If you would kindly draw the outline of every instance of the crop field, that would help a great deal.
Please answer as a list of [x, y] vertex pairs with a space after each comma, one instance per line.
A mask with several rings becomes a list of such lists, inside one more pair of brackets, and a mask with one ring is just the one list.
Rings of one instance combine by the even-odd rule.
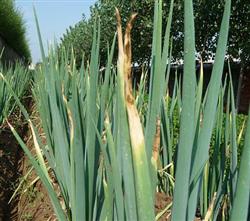
[[[100, 67], [100, 20], [96, 19], [93, 29], [93, 39], [90, 60], [84, 61], [79, 69], [76, 64], [74, 49], [57, 51], [55, 47], [50, 49], [47, 57], [45, 53], [37, 16], [34, 10], [43, 63], [33, 71], [29, 71], [20, 65], [8, 69], [0, 67], [0, 107], [1, 139], [6, 132], [15, 145], [9, 157], [13, 157], [17, 148], [24, 152], [17, 155], [27, 159], [29, 168], [18, 182], [13, 180], [14, 190], [7, 195], [5, 200], [19, 205], [15, 214], [27, 205], [32, 209], [32, 204], [27, 204], [23, 196], [28, 194], [29, 202], [38, 199], [50, 215], [37, 219], [25, 212], [17, 219], [10, 216], [10, 220], [58, 220], [62, 221], [99, 220], [167, 220], [246, 221], [250, 219], [250, 121], [247, 115], [237, 114], [230, 62], [225, 62], [228, 38], [231, 0], [226, 0], [210, 82], [205, 91], [203, 87], [203, 63], [200, 59], [199, 77], [196, 77], [196, 59], [194, 29], [193, 2], [188, 0], [184, 0], [184, 70], [182, 79], [176, 77], [171, 97], [168, 88], [173, 44], [171, 34], [174, 0], [171, 1], [167, 22], [162, 20], [163, 6], [161, 0], [156, 0], [154, 8], [154, 23], [151, 62], [149, 70], [142, 70], [139, 84], [134, 86], [132, 65], [133, 47], [131, 33], [135, 31], [133, 25], [137, 15], [133, 14], [128, 18], [126, 26], [122, 28], [122, 19], [118, 9], [116, 9], [117, 30], [107, 52], [108, 56], [105, 67]], [[13, 176], [7, 172], [1, 161], [0, 172], [6, 175], [6, 181]], [[228, 66], [228, 72], [224, 81], [222, 79], [224, 65]], [[8, 220], [1, 213], [7, 212], [0, 209], [0, 220]], [[7, 153], [0, 145], [0, 160], [2, 152]], [[0, 183], [0, 192], [6, 188]], [[117, 61], [113, 60], [118, 53]], [[39, 187], [33, 188], [39, 182]], [[36, 195], [40, 192], [44, 195]]]

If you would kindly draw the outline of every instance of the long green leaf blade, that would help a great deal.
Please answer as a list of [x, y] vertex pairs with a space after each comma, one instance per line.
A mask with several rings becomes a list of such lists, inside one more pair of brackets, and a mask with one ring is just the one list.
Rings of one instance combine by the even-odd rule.
[[195, 87], [196, 89], [195, 52], [194, 20], [193, 11], [193, 4], [192, 0], [185, 0], [184, 3], [184, 66], [183, 87], [182, 97], [183, 95], [182, 106], [181, 119], [180, 126], [180, 134], [178, 150], [177, 156], [177, 160], [176, 179], [174, 193], [174, 197], [172, 213], [172, 221], [186, 220], [187, 210], [187, 205], [189, 194], [189, 179], [191, 164], [191, 160], [193, 144], [194, 137], [195, 119]]

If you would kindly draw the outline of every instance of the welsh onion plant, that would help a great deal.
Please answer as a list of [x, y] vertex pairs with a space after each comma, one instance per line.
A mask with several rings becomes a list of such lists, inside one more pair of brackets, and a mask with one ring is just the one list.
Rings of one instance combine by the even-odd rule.
[[24, 94], [27, 89], [29, 83], [31, 78], [31, 75], [29, 71], [24, 67], [20, 64], [17, 63], [15, 66], [11, 66], [8, 68], [4, 68], [0, 63], [0, 72], [1, 76], [0, 83], [0, 124], [1, 126], [4, 121], [4, 119], [8, 117], [11, 114], [15, 107], [15, 101], [11, 92], [4, 81], [3, 78], [7, 81], [13, 89], [17, 97], [21, 98]]
[[[145, 102], [146, 90], [146, 82], [143, 76], [138, 91], [133, 91], [131, 65], [132, 50], [130, 33], [136, 16], [134, 13], [128, 22], [123, 37], [119, 10], [116, 11], [117, 21], [117, 33], [110, 49], [104, 76], [99, 76], [99, 53], [100, 29], [98, 22], [95, 28], [90, 62], [82, 63], [80, 70], [76, 69], [74, 54], [64, 51], [59, 58], [51, 49], [49, 56], [45, 58], [39, 27], [37, 24], [44, 65], [36, 72], [33, 92], [46, 137], [47, 144], [43, 145], [34, 126], [19, 100], [16, 98], [32, 129], [36, 155], [32, 155], [13, 127], [11, 129], [29, 158], [49, 193], [55, 212], [60, 220], [157, 220], [168, 210], [172, 220], [194, 220], [197, 211], [199, 209], [203, 220], [234, 220], [238, 218], [245, 220], [248, 214], [249, 202], [250, 169], [249, 120], [241, 160], [237, 160], [238, 146], [237, 141], [241, 139], [242, 131], [238, 137], [236, 132], [237, 128], [232, 81], [230, 75], [222, 84], [222, 76], [228, 33], [231, 0], [225, 0], [225, 7], [213, 70], [208, 89], [203, 97], [203, 73], [202, 62], [198, 81], [195, 74], [195, 46], [192, 1], [184, 0], [185, 34], [184, 72], [182, 80], [176, 78], [171, 99], [167, 89], [169, 77], [172, 45], [170, 35], [171, 23], [174, 1], [172, 1], [164, 38], [162, 42], [162, 0], [157, 0], [155, 4], [154, 26], [150, 77], [149, 98]], [[163, 192], [172, 198], [172, 204], [154, 216], [155, 191]], [[46, 166], [47, 161], [58, 183], [63, 202], [58, 198]], [[118, 37], [118, 60], [116, 69], [112, 68], [112, 59], [115, 48], [115, 38]], [[226, 112], [224, 115], [224, 100], [227, 100]], [[176, 123], [180, 119], [180, 129], [176, 128]], [[177, 138], [175, 129], [179, 132]]]

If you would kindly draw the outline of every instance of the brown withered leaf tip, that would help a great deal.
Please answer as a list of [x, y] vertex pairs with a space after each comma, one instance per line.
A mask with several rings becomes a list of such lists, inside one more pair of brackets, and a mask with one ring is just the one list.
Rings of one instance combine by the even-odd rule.
[[[141, 148], [145, 149], [145, 144], [143, 130], [138, 111], [134, 103], [134, 99], [132, 91], [132, 74], [131, 70], [132, 54], [131, 39], [131, 35], [132, 25], [137, 15], [138, 14], [132, 14], [126, 26], [124, 38], [124, 43], [123, 41], [121, 21], [121, 17], [118, 9], [116, 8], [117, 27], [118, 47], [118, 68], [122, 76], [123, 74], [124, 86], [124, 93], [126, 101], [126, 107], [128, 116], [130, 135], [132, 147], [133, 150], [137, 150]], [[158, 117], [156, 121], [156, 131], [154, 139], [152, 154], [153, 159], [157, 162], [159, 154], [160, 146], [160, 118]]]
[[118, 56], [118, 60], [120, 60], [123, 65], [123, 71], [125, 83], [125, 95], [127, 102], [132, 103], [134, 103], [134, 99], [132, 93], [132, 83], [131, 64], [132, 59], [131, 38], [131, 33], [133, 21], [134, 21], [137, 15], [136, 13], [132, 14], [127, 24], [124, 37], [124, 44], [123, 41], [122, 32], [121, 21], [121, 17], [118, 9], [116, 8], [117, 27], [118, 41], [118, 47], [119, 51]]
[[124, 94], [125, 96], [127, 113], [129, 125], [130, 136], [132, 148], [134, 154], [138, 153], [139, 150], [145, 152], [145, 147], [144, 136], [142, 127], [139, 116], [138, 111], [134, 103], [134, 98], [132, 92], [132, 85], [131, 62], [132, 58], [131, 39], [131, 31], [133, 22], [137, 14], [132, 14], [128, 22], [125, 30], [124, 41], [123, 40], [122, 34], [121, 19], [120, 14], [118, 9], [116, 8], [117, 27], [118, 43], [118, 69], [120, 74], [123, 75], [124, 85]]

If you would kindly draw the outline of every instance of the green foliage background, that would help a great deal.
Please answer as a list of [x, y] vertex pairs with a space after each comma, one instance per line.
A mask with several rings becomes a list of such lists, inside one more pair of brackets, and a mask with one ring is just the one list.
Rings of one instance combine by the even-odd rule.
[[[100, 16], [101, 20], [101, 62], [105, 61], [106, 55], [107, 43], [112, 41], [116, 28], [116, 24], [114, 12], [116, 6], [120, 10], [123, 18], [128, 18], [131, 12], [138, 12], [138, 17], [135, 22], [134, 26], [137, 31], [132, 33], [133, 55], [133, 61], [139, 64], [146, 63], [148, 64], [150, 60], [153, 25], [153, 12], [154, 0], [135, 1], [135, 0], [126, 1], [110, 0], [99, 0], [91, 8], [91, 14], [89, 20], [84, 17], [79, 23], [69, 28], [62, 38], [61, 46], [68, 47], [72, 42], [77, 60], [79, 64], [84, 53], [88, 58], [90, 53], [90, 47], [92, 40], [92, 28], [96, 17]], [[195, 32], [196, 42], [196, 49], [202, 56], [204, 61], [213, 58], [217, 45], [218, 34], [223, 12], [224, 5], [224, 1], [220, 0], [198, 0], [194, 2], [194, 11], [196, 34]], [[232, 9], [230, 23], [229, 43], [228, 48], [228, 54], [234, 58], [242, 60], [245, 66], [249, 64], [250, 58], [250, 5], [248, 0], [236, 0], [232, 2]], [[173, 60], [183, 59], [183, 0], [175, 0], [172, 31], [173, 41]], [[166, 1], [163, 5], [163, 23], [166, 24], [170, 1]], [[126, 23], [125, 19], [122, 23]]]
[[24, 20], [23, 20], [21, 12], [16, 8], [15, 3], [13, 0], [1, 0], [0, 7], [0, 35], [9, 46], [13, 49], [22, 57], [27, 61], [31, 58], [30, 52], [27, 40], [25, 35], [26, 31]]

